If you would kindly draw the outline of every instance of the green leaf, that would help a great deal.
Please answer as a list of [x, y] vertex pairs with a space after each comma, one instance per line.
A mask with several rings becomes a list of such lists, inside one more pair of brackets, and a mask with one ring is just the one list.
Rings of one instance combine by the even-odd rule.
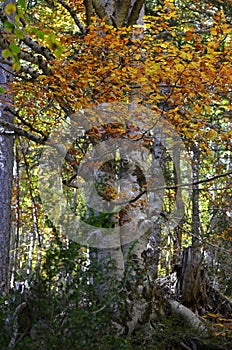
[[17, 45], [13, 43], [12, 42], [9, 46], [13, 53], [19, 54], [21, 52], [21, 48]]
[[24, 39], [24, 35], [23, 32], [17, 29], [16, 30], [15, 28], [14, 33], [17, 37], [17, 38], [22, 39]]
[[2, 87], [0, 87], [0, 93], [5, 93], [5, 89]]
[[4, 49], [2, 52], [2, 56], [3, 58], [7, 58], [11, 56], [12, 54], [10, 50], [8, 49]]
[[27, 8], [26, 3], [24, 0], [18, 0], [17, 3], [18, 7], [24, 10], [26, 10], [26, 6]]
[[4, 23], [4, 27], [5, 31], [7, 31], [11, 32], [14, 28], [15, 27], [14, 24], [8, 21], [5, 21]]
[[37, 34], [40, 39], [44, 39], [45, 34], [41, 31], [34, 27], [30, 28], [30, 33], [33, 33]]
[[45, 34], [43, 32], [39, 30], [37, 30], [37, 34], [40, 39], [44, 39]]

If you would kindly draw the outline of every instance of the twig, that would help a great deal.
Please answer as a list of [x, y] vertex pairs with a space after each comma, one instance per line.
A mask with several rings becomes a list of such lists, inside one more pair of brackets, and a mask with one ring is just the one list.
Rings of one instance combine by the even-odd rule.
[[20, 114], [16, 112], [11, 110], [10, 108], [6, 107], [6, 109], [5, 110], [10, 112], [13, 116], [17, 117], [22, 123], [30, 128], [30, 130], [40, 134], [40, 135], [44, 137], [42, 138], [48, 139], [48, 135], [44, 134], [42, 131], [35, 128], [34, 128], [32, 124], [24, 120], [24, 118], [19, 115]]

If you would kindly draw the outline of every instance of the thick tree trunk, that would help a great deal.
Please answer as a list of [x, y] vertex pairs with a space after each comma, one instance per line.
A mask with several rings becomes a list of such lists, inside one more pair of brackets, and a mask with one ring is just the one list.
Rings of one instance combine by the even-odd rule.
[[[155, 286], [158, 273], [159, 252], [160, 248], [162, 218], [157, 219], [162, 208], [163, 196], [163, 183], [159, 183], [160, 175], [165, 156], [165, 146], [162, 139], [154, 135], [154, 145], [152, 155], [153, 178], [158, 179], [152, 187], [161, 189], [153, 193], [149, 193], [149, 215], [144, 215], [143, 211], [139, 205], [140, 200], [148, 200], [145, 196], [140, 197], [132, 206], [129, 202], [120, 210], [120, 222], [121, 226], [117, 237], [119, 244], [116, 248], [98, 249], [98, 257], [103, 258], [108, 256], [116, 262], [116, 275], [120, 281], [122, 277], [128, 262], [128, 252], [131, 260], [129, 263], [133, 266], [131, 278], [126, 287], [129, 294], [125, 307], [126, 311], [122, 326], [125, 334], [132, 334], [136, 329], [149, 328], [152, 322], [167, 315], [164, 310], [167, 309], [181, 318], [186, 320], [197, 328], [204, 328], [197, 316], [188, 308], [181, 305], [175, 300], [165, 297], [165, 293]], [[201, 260], [199, 248], [199, 212], [198, 203], [199, 191], [197, 187], [193, 191], [192, 205], [193, 213], [193, 246], [185, 249], [182, 262], [182, 268], [179, 278], [179, 289], [182, 299], [186, 305], [194, 308], [200, 295], [204, 298], [204, 291], [200, 291], [201, 271]], [[100, 18], [107, 17], [107, 22], [118, 26], [135, 24], [140, 18], [144, 1], [135, 0], [125, 1], [116, 1], [96, 0], [92, 1], [93, 9], [91, 9], [90, 2], [86, 1], [87, 14], [94, 10]], [[115, 177], [121, 181], [120, 190], [124, 193], [130, 193], [131, 197], [136, 198], [143, 190], [147, 183], [141, 185], [138, 180], [136, 164], [141, 164], [139, 157], [143, 158], [143, 155], [133, 150], [129, 152], [125, 147], [125, 155], [120, 150], [121, 164], [121, 172]], [[199, 176], [199, 154], [195, 148], [193, 164], [194, 180], [197, 181]], [[130, 112], [138, 107], [135, 100], [136, 94], [136, 88], [130, 98]], [[127, 243], [126, 236], [134, 231], [135, 241]], [[183, 210], [183, 202], [181, 197], [178, 200], [178, 212]], [[147, 225], [142, 234], [138, 235], [141, 222]], [[108, 284], [100, 286], [100, 294], [104, 295], [104, 291]], [[115, 316], [114, 321], [121, 323]], [[181, 179], [176, 179], [178, 185]]]
[[[7, 291], [8, 287], [8, 277], [9, 255], [10, 241], [11, 219], [11, 203], [12, 189], [13, 167], [13, 146], [14, 138], [12, 132], [10, 132], [1, 127], [0, 130], [0, 292], [3, 293]], [[11, 97], [5, 95], [5, 98], [1, 99], [0, 111], [2, 119], [9, 122], [13, 122], [12, 117], [5, 109], [11, 101]], [[0, 85], [6, 85], [9, 79], [9, 75], [3, 70], [5, 69], [0, 69]]]
[[[13, 149], [14, 137], [12, 132], [0, 126], [0, 293], [5, 294], [8, 289], [8, 278], [9, 258], [10, 242], [11, 220], [11, 202], [12, 190], [13, 168]], [[13, 123], [13, 118], [7, 109], [12, 103], [12, 96], [7, 93], [3, 94], [0, 94], [0, 117], [5, 121]], [[12, 77], [7, 66], [1, 65], [0, 68], [0, 87], [7, 89], [8, 85]], [[4, 1], [5, 6], [10, 1]]]
[[[107, 19], [105, 21], [118, 27], [132, 25], [141, 22], [144, 12], [144, 0], [127, 0], [123, 1], [119, 0], [95, 0], [91, 2], [88, 0], [84, 2], [88, 19], [93, 10], [94, 10], [98, 17]], [[131, 205], [127, 204], [120, 212], [120, 217], [121, 223], [124, 222], [115, 235], [115, 241], [119, 243], [115, 248], [103, 249], [98, 249], [98, 254], [99, 258], [109, 257], [115, 262], [116, 268], [116, 274], [120, 280], [121, 279], [125, 269], [126, 263], [131, 246], [131, 240], [127, 244], [128, 240], [127, 237], [129, 232], [135, 231], [135, 237], [137, 237], [136, 232], [138, 222], [141, 217], [141, 212], [138, 208], [131, 210]], [[121, 184], [120, 192], [121, 191], [127, 192], [134, 184], [136, 188], [132, 196], [136, 197], [141, 190], [136, 178], [135, 159], [132, 160], [133, 166], [130, 170], [126, 169], [123, 175], [121, 170], [120, 178]], [[133, 246], [133, 255], [140, 269], [144, 267], [144, 260], [141, 255], [146, 248], [150, 235], [149, 230], [142, 228], [145, 234], [140, 236], [137, 243]], [[130, 214], [132, 214], [133, 219], [137, 218], [130, 224], [131, 219]], [[121, 160], [125, 161], [123, 155], [121, 155]], [[102, 157], [104, 154], [104, 149], [102, 152]], [[130, 156], [134, 157], [131, 152]], [[126, 225], [123, 224], [127, 221]]]
[[136, 24], [141, 24], [141, 19], [144, 13], [144, 8], [145, 0], [95, 0], [91, 1], [85, 0], [85, 3], [87, 16], [88, 19], [93, 10], [94, 9], [98, 16], [101, 18], [105, 17], [107, 22], [114, 25], [118, 27], [124, 26], [128, 26]]

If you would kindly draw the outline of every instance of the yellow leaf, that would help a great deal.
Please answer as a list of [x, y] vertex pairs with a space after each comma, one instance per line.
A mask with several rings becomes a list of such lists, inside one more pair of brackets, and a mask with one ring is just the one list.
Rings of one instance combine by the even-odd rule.
[[230, 25], [229, 24], [225, 24], [222, 29], [223, 34], [232, 34], [232, 30]]
[[211, 317], [212, 318], [216, 318], [220, 316], [219, 314], [209, 313], [203, 316], [205, 318]]
[[21, 67], [19, 61], [18, 63], [17, 61], [13, 63], [12, 67], [17, 73], [19, 71]]
[[211, 29], [210, 27], [210, 31], [212, 35], [217, 35], [217, 31], [216, 28], [212, 27]]
[[14, 3], [11, 3], [7, 4], [7, 5], [5, 9], [6, 14], [9, 16], [14, 13], [16, 12], [16, 7]]
[[207, 138], [210, 138], [208, 139], [212, 140], [218, 136], [216, 131], [214, 130], [209, 130], [206, 134]]

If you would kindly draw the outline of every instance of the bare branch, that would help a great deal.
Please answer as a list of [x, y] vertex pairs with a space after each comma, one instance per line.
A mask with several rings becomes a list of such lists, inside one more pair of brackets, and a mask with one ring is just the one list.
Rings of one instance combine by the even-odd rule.
[[178, 316], [182, 318], [187, 322], [192, 325], [195, 329], [207, 332], [206, 323], [201, 319], [193, 312], [188, 308], [176, 301], [171, 299], [168, 300], [168, 302], [171, 307], [171, 311]]
[[12, 123], [4, 121], [5, 120], [0, 119], [0, 125], [1, 125], [6, 128], [13, 131], [17, 134], [21, 136], [23, 136], [30, 140], [35, 142], [39, 144], [46, 144], [44, 143], [48, 140], [46, 138], [42, 138], [27, 131], [19, 127]]
[[70, 7], [64, 0], [59, 0], [58, 2], [69, 12], [73, 19], [75, 23], [83, 35], [87, 34], [86, 33], [86, 30], [84, 26], [81, 23], [76, 14], [75, 10]]
[[45, 75], [51, 75], [52, 72], [47, 63], [43, 58], [41, 55], [33, 55], [32, 53], [24, 52], [26, 51], [21, 51], [18, 55], [19, 57], [25, 61], [30, 62], [36, 65], [42, 70]]
[[33, 81], [34, 80], [40, 75], [40, 74], [39, 70], [36, 71], [29, 66], [22, 66], [21, 64], [19, 73], [25, 73], [30, 75]]
[[58, 153], [62, 155], [66, 161], [70, 163], [74, 170], [78, 171], [78, 165], [75, 159], [72, 155], [68, 153], [66, 148], [61, 144], [53, 141], [47, 136], [46, 136], [42, 138], [27, 131], [19, 127], [12, 123], [4, 121], [5, 120], [0, 119], [0, 125], [7, 128], [8, 129], [14, 131], [17, 135], [25, 137], [30, 140], [37, 143], [38, 144], [45, 145], [45, 144], [56, 149]]
[[[20, 70], [16, 75], [15, 71], [14, 74], [11, 70], [10, 74], [14, 75], [15, 77], [19, 77], [20, 74], [21, 73], [25, 73], [31, 76], [32, 79], [36, 79], [40, 74], [40, 72], [38, 70], [36, 71], [31, 68], [32, 67], [26, 66], [20, 66]], [[0, 64], [9, 66], [10, 68], [13, 64], [13, 63], [11, 59], [9, 57], [8, 59], [2, 58], [0, 56]], [[27, 79], [27, 78], [20, 76], [20, 78], [27, 80], [32, 80], [29, 78]], [[3, 66], [1, 66], [1, 69], [5, 70], [7, 69]]]
[[36, 41], [32, 40], [29, 36], [25, 35], [23, 40], [22, 41], [35, 52], [43, 56], [47, 59], [50, 60], [54, 60], [55, 58], [55, 57], [52, 53], [48, 47], [46, 47], [39, 45]]
[[230, 175], [232, 175], [232, 170], [226, 173], [216, 175], [209, 178], [208, 178], [194, 182], [187, 184], [183, 184], [172, 186], [166, 186], [165, 189], [175, 189], [179, 187], [188, 187], [200, 184], [209, 182], [219, 178], [224, 177]]
[[12, 114], [12, 115], [16, 117], [25, 125], [30, 128], [30, 130], [35, 132], [41, 135], [44, 139], [48, 139], [48, 136], [42, 132], [42, 131], [35, 128], [34, 128], [32, 124], [24, 120], [24, 118], [23, 118], [19, 115], [20, 114], [16, 112], [7, 107], [6, 106], [5, 110]]
[[[209, 178], [205, 179], [190, 183], [185, 184], [181, 184], [172, 186], [164, 186], [157, 188], [151, 188], [148, 190], [153, 191], [165, 189], [176, 189], [184, 187], [192, 187], [192, 186], [200, 184], [209, 182], [219, 178], [224, 177], [231, 175], [232, 175], [232, 170], [226, 173], [216, 175]], [[137, 201], [140, 197], [147, 193], [147, 192], [146, 188], [145, 190], [141, 192], [134, 198], [128, 201], [128, 203], [133, 203]], [[119, 204], [121, 204], [120, 202]]]

